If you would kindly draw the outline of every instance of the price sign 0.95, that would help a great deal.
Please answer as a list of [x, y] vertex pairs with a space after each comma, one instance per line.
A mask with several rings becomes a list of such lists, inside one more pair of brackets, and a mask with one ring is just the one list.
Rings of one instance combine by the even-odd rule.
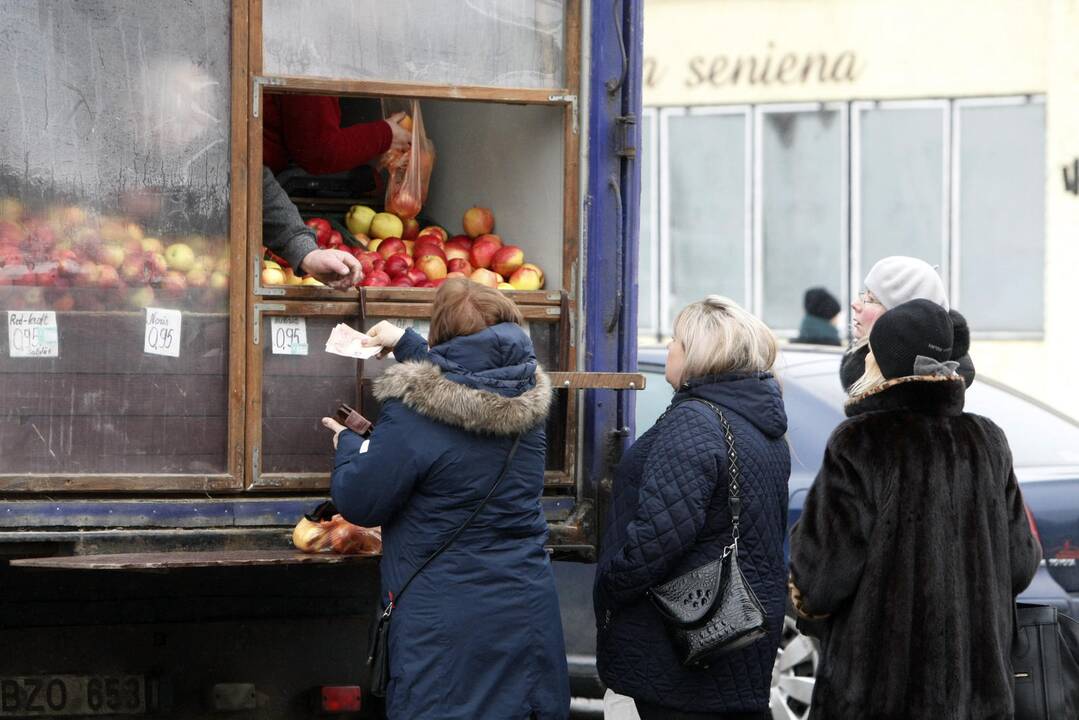
[[181, 312], [177, 310], [151, 308], [147, 306], [144, 345], [144, 353], [175, 357], [179, 357], [180, 351], [181, 325]]
[[308, 346], [306, 328], [306, 320], [302, 317], [271, 317], [272, 350], [273, 354], [296, 355], [308, 355]]
[[58, 357], [58, 329], [55, 311], [8, 311], [8, 330], [9, 354], [11, 358]]

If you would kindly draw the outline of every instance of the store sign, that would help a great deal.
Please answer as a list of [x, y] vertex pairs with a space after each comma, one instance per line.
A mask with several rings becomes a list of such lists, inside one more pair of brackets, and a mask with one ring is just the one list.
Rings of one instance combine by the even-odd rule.
[[644, 85], [647, 91], [660, 88], [663, 83], [673, 82], [691, 90], [698, 87], [729, 88], [740, 86], [753, 86], [838, 85], [855, 83], [863, 73], [865, 63], [853, 49], [836, 52], [778, 52], [773, 44], [769, 44], [767, 51], [758, 54], [736, 55], [719, 54], [713, 55], [693, 55], [680, 67], [673, 67], [652, 56], [644, 58]]
[[144, 353], [173, 357], [179, 357], [180, 353], [181, 327], [182, 320], [180, 311], [168, 309], [151, 308], [147, 307], [144, 342]]
[[59, 353], [58, 329], [55, 311], [8, 311], [8, 329], [9, 355], [13, 358], [58, 357]]
[[271, 317], [271, 345], [273, 354], [306, 356], [308, 352], [307, 332], [305, 319], [301, 317]]

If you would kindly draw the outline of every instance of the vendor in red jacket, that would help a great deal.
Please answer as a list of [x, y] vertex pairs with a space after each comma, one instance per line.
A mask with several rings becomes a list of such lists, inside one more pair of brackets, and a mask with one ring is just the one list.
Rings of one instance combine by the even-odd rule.
[[291, 160], [313, 176], [347, 171], [369, 162], [391, 149], [406, 150], [411, 142], [411, 134], [399, 125], [405, 113], [397, 113], [384, 120], [341, 127], [341, 106], [337, 97], [296, 95], [278, 95], [268, 94], [264, 106], [264, 163], [276, 174], [284, 170]]

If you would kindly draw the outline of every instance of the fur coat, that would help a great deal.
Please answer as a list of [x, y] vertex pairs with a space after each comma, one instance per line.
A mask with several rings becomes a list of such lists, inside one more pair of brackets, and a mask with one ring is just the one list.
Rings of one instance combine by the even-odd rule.
[[569, 687], [560, 612], [551, 566], [546, 551], [547, 525], [541, 505], [546, 448], [545, 421], [551, 401], [550, 381], [537, 365], [529, 337], [515, 324], [500, 324], [473, 335], [456, 338], [429, 350], [418, 334], [408, 330], [394, 351], [400, 362], [378, 378], [373, 392], [383, 406], [369, 441], [346, 430], [340, 436], [332, 482], [332, 497], [341, 514], [354, 524], [383, 527], [382, 603], [462, 524], [488, 493], [503, 467], [515, 435], [522, 437], [509, 473], [467, 531], [415, 578], [393, 612], [389, 640], [390, 680], [386, 707], [389, 718], [559, 720], [569, 716]]
[[791, 594], [806, 631], [821, 638], [822, 655], [813, 698], [813, 720], [906, 720], [914, 717], [938, 720], [1006, 720], [1012, 717], [1013, 697], [1010, 660], [1015, 596], [1032, 580], [1042, 553], [1031, 532], [1004, 431], [986, 418], [963, 412], [965, 387], [961, 379], [914, 377], [888, 381], [883, 387], [847, 404], [848, 419], [830, 437], [821, 468], [791, 536]]

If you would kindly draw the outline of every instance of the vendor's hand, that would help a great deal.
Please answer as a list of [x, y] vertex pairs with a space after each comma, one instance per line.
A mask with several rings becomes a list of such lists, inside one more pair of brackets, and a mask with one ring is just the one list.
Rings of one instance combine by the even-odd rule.
[[390, 151], [407, 151], [411, 145], [411, 132], [401, 127], [400, 122], [407, 115], [403, 112], [399, 112], [391, 115], [386, 121], [391, 128], [392, 136]]
[[332, 440], [335, 450], [338, 446], [339, 436], [342, 431], [346, 429], [346, 427], [332, 418], [328, 417], [323, 417], [321, 421], [323, 426], [330, 430], [334, 433]]
[[367, 337], [361, 339], [361, 344], [366, 347], [381, 346], [383, 349], [379, 357], [385, 357], [396, 345], [404, 334], [405, 330], [386, 320], [379, 322], [366, 332]]
[[362, 268], [358, 260], [351, 254], [340, 250], [330, 249], [319, 249], [311, 252], [306, 255], [301, 263], [301, 269], [333, 289], [340, 290], [345, 290], [355, 287], [363, 278]]

